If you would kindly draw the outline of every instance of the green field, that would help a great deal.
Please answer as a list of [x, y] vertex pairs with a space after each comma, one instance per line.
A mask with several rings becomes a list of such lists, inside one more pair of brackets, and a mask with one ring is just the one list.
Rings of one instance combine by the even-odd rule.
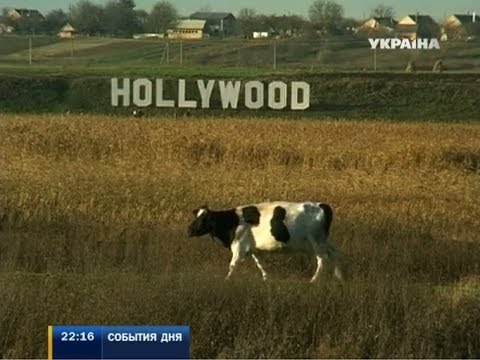
[[[480, 222], [480, 152], [479, 101], [480, 44], [445, 44], [440, 52], [378, 52], [376, 73], [371, 72], [373, 55], [367, 44], [339, 39], [331, 42], [287, 40], [277, 42], [277, 68], [273, 70], [273, 45], [272, 41], [213, 40], [198, 42], [171, 42], [167, 51], [165, 41], [103, 38], [78, 38], [73, 41], [41, 36], [32, 38], [32, 66], [29, 62], [28, 37], [0, 35], [0, 358], [45, 358], [47, 326], [53, 324], [186, 324], [192, 327], [192, 358], [480, 358]], [[317, 263], [307, 255], [265, 255], [264, 261], [271, 280], [265, 283], [252, 260], [239, 264], [231, 282], [224, 282], [231, 253], [209, 237], [189, 239], [185, 236], [192, 209], [206, 203], [215, 209], [273, 200], [328, 202], [334, 209], [331, 240], [340, 250], [347, 280], [342, 283], [332, 279], [328, 265], [317, 284], [308, 283]], [[145, 108], [145, 118], [130, 118], [132, 108], [113, 109], [110, 102], [110, 76], [164, 77], [167, 98], [175, 98], [178, 77], [187, 78], [187, 99], [197, 98], [191, 83], [196, 79], [306, 80], [312, 85], [312, 108], [304, 112], [220, 110], [218, 93], [212, 94], [212, 111]], [[447, 74], [430, 74], [434, 61], [443, 56]], [[419, 74], [401, 74], [408, 60], [417, 60]]]
[[[167, 65], [179, 67], [236, 68], [247, 68], [274, 69], [274, 40], [251, 40], [235, 39], [192, 41], [169, 41], [168, 50], [166, 40], [148, 40], [109, 38], [81, 37], [72, 40], [60, 40], [54, 37], [37, 36], [32, 38], [32, 61], [34, 65], [65, 66], [80, 66], [87, 69], [93, 66], [120, 66], [133, 67]], [[374, 55], [367, 40], [360, 40], [347, 37], [326, 39], [315, 39], [305, 38], [276, 40], [276, 71], [286, 72], [298, 70], [318, 72], [341, 71], [374, 71]], [[431, 71], [436, 60], [442, 57], [446, 71], [455, 72], [480, 72], [480, 43], [457, 43], [441, 43], [441, 50], [426, 50], [378, 51], [376, 57], [377, 71], [403, 72], [409, 60], [415, 60], [419, 71]], [[0, 65], [19, 66], [29, 65], [28, 38], [24, 36], [0, 36]]]
[[[108, 74], [114, 67], [92, 67], [92, 73], [87, 76], [79, 68], [78, 73], [67, 73], [59, 67], [57, 73], [48, 73], [48, 67], [38, 68], [35, 72], [21, 75], [11, 74], [0, 74], [0, 108], [6, 113], [81, 113], [119, 115], [124, 116], [132, 113], [136, 106], [132, 100], [128, 106], [112, 106], [111, 77], [129, 77], [132, 84], [136, 77], [160, 78], [163, 82], [163, 95], [169, 99], [179, 99], [179, 78], [185, 80], [185, 98], [197, 100], [197, 109], [157, 107], [155, 101], [142, 109], [146, 117], [162, 115], [182, 116], [190, 114], [196, 116], [233, 116], [280, 117], [292, 119], [307, 117], [314, 119], [329, 117], [344, 119], [380, 119], [434, 122], [476, 122], [480, 120], [478, 109], [480, 94], [477, 90], [480, 76], [467, 74], [346, 73], [321, 73], [303, 72], [287, 74], [277, 74], [258, 71], [258, 75], [250, 74], [249, 69], [229, 68], [219, 70], [185, 67], [183, 71], [177, 68], [147, 67], [124, 68], [115, 74]], [[250, 80], [260, 80], [266, 86], [273, 81], [283, 81], [287, 86], [287, 106], [282, 110], [273, 110], [268, 107], [267, 89], [264, 93], [264, 106], [258, 110], [248, 109], [245, 104], [245, 84]], [[309, 107], [303, 111], [290, 110], [291, 96], [288, 89], [293, 81], [305, 81], [310, 85]], [[223, 106], [219, 81], [240, 81], [237, 109]], [[208, 109], [201, 108], [197, 79], [214, 81]]]
[[[110, 38], [82, 37], [71, 40], [60, 40], [54, 37], [33, 37], [32, 64], [29, 64], [28, 38], [22, 36], [1, 36], [0, 41], [0, 78], [0, 106], [4, 112], [83, 112], [113, 114], [131, 113], [133, 108], [113, 109], [110, 104], [109, 77], [185, 78], [191, 81], [196, 78], [258, 80], [308, 81], [312, 87], [312, 105], [304, 115], [313, 117], [324, 116], [353, 118], [416, 119], [451, 121], [478, 121], [478, 94], [476, 90], [480, 72], [480, 46], [476, 43], [441, 43], [442, 49], [433, 51], [377, 51], [377, 70], [373, 72], [373, 54], [367, 42], [343, 38], [326, 41], [303, 39], [277, 40], [276, 45], [276, 67], [273, 66], [273, 40], [260, 41], [235, 39], [195, 41], [169, 41], [161, 40], [145, 40]], [[432, 74], [432, 67], [437, 58], [443, 58], [445, 70], [443, 74]], [[405, 74], [404, 69], [409, 59], [417, 62], [417, 74]], [[151, 107], [144, 111], [152, 115], [177, 113]], [[178, 90], [171, 84], [168, 96], [176, 98]], [[243, 110], [239, 109], [222, 115], [240, 114]], [[278, 115], [264, 110], [261, 115]], [[194, 92], [187, 95], [199, 99]], [[293, 113], [285, 113], [285, 116], [298, 116]], [[216, 112], [221, 108], [217, 99]], [[190, 91], [196, 87], [189, 84]]]
[[[44, 115], [3, 115], [0, 124], [2, 169], [0, 173], [0, 356], [8, 358], [46, 358], [47, 324], [187, 324], [192, 326], [192, 358], [480, 358], [480, 269], [478, 259], [480, 251], [480, 128], [477, 124], [411, 123], [368, 121], [335, 121], [327, 119], [287, 121], [279, 119], [154, 117], [146, 120], [125, 117]], [[208, 237], [189, 239], [185, 236], [192, 209], [207, 202], [214, 209], [277, 199], [325, 201], [335, 209], [330, 240], [340, 249], [347, 280], [341, 283], [332, 278], [328, 266], [316, 285], [308, 282], [315, 268], [315, 260], [307, 256], [268, 255], [263, 259], [271, 280], [265, 283], [252, 260], [240, 264], [231, 282], [223, 282], [230, 258], [229, 251]]]

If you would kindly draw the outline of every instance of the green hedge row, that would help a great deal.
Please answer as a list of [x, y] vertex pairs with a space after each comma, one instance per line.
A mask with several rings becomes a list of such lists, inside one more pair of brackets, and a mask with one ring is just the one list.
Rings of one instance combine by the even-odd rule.
[[[303, 111], [280, 110], [273, 111], [266, 106], [258, 110], [245, 109], [243, 84], [251, 79], [242, 79], [238, 110], [222, 110], [219, 88], [216, 82], [211, 98], [209, 110], [198, 108], [188, 113], [223, 114], [243, 114], [299, 116], [319, 116], [323, 115], [358, 118], [372, 117], [397, 119], [462, 121], [480, 120], [480, 75], [462, 74], [340, 74], [336, 73], [302, 76], [286, 76], [263, 78], [262, 82], [267, 83], [274, 80], [284, 81], [289, 87], [291, 81], [307, 81], [310, 85], [310, 107]], [[136, 106], [116, 107], [111, 106], [111, 80], [107, 77], [44, 77], [0, 76], [0, 112], [71, 112], [121, 114], [131, 113]], [[177, 99], [178, 89], [178, 79], [164, 78], [164, 97], [168, 99]], [[186, 79], [186, 98], [201, 101], [195, 79]], [[174, 109], [158, 108], [153, 105], [143, 109], [146, 114], [181, 112], [187, 112], [187, 109]], [[153, 96], [155, 99], [155, 87], [153, 86]], [[137, 78], [131, 77], [131, 82]]]

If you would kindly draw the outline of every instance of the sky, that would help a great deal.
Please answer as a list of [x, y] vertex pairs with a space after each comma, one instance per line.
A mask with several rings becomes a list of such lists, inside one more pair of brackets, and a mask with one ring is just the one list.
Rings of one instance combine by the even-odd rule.
[[[362, 18], [369, 15], [371, 9], [380, 3], [391, 6], [395, 9], [396, 17], [400, 18], [408, 14], [417, 12], [430, 15], [437, 19], [442, 19], [446, 16], [453, 13], [465, 13], [473, 11], [480, 15], [480, 0], [382, 0], [335, 0], [345, 8], [345, 16], [349, 17]], [[177, 8], [182, 16], [187, 16], [203, 7], [207, 6], [213, 11], [222, 11], [231, 12], [236, 15], [239, 9], [247, 7], [256, 9], [258, 13], [283, 15], [291, 13], [306, 16], [309, 8], [314, 0], [170, 0]], [[69, 5], [78, 1], [76, 0], [0, 0], [0, 8], [7, 7], [30, 8], [37, 9], [44, 13], [57, 8], [68, 10]], [[149, 11], [158, 0], [135, 0], [137, 8]], [[92, 2], [103, 4], [108, 1], [92, 0]]]

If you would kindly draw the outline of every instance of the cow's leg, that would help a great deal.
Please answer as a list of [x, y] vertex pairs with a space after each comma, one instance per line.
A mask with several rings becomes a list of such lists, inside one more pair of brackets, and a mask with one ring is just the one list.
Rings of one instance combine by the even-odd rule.
[[263, 280], [266, 281], [267, 279], [267, 274], [266, 272], [260, 263], [258, 258], [253, 254], [251, 254], [251, 255], [255, 262], [257, 266], [260, 270], [262, 274]]
[[237, 264], [241, 259], [240, 252], [240, 247], [238, 242], [234, 242], [231, 246], [232, 256], [229, 267], [229, 271], [225, 279], [225, 280], [229, 280], [229, 279], [232, 274], [234, 269]]
[[314, 282], [318, 277], [320, 273], [322, 266], [323, 259], [322, 258], [320, 255], [316, 255], [317, 263], [317, 267], [315, 272], [310, 282]]
[[342, 280], [344, 280], [343, 271], [342, 273], [338, 259], [338, 255], [336, 250], [331, 244], [327, 244], [328, 248], [328, 254], [331, 261], [335, 263], [334, 275], [337, 279]]
[[238, 263], [244, 259], [249, 249], [249, 245], [246, 241], [246, 231], [243, 231], [239, 239], [232, 242], [231, 246], [232, 256], [229, 267], [229, 271], [225, 279], [228, 280], [232, 274], [234, 269]]
[[315, 272], [313, 276], [310, 281], [311, 282], [315, 282], [317, 279], [319, 275], [322, 268], [323, 263], [323, 259], [327, 257], [327, 251], [326, 244], [322, 242], [319, 242], [316, 237], [311, 235], [310, 237], [309, 235], [309, 240], [312, 246], [313, 251], [315, 255], [317, 262], [317, 267]]

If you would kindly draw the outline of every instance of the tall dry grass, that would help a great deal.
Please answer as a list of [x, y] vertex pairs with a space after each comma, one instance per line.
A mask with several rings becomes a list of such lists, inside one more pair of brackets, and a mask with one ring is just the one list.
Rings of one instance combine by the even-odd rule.
[[[141, 119], [76, 116], [5, 116], [1, 119], [0, 256], [0, 323], [0, 354], [9, 357], [45, 357], [47, 325], [56, 323], [131, 324], [190, 324], [192, 328], [192, 357], [480, 357], [480, 264], [480, 126], [473, 124], [456, 125], [342, 121], [170, 118]], [[263, 285], [260, 274], [251, 262], [242, 263], [230, 284], [222, 282], [231, 254], [211, 239], [186, 239], [186, 228], [193, 208], [207, 202], [212, 207], [226, 207], [276, 199], [326, 201], [335, 209], [331, 240], [339, 247], [349, 281], [340, 285], [326, 275], [314, 286], [306, 282], [315, 267], [309, 256], [268, 255], [265, 262], [273, 280]]]

